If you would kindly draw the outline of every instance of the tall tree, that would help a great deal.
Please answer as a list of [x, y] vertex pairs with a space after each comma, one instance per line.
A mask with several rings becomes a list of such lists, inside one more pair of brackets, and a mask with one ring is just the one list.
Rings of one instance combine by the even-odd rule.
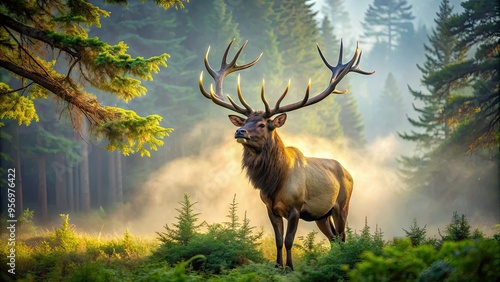
[[[60, 0], [42, 2], [5, 0], [0, 3], [1, 8], [0, 17], [2, 27], [0, 35], [3, 39], [0, 43], [0, 67], [7, 70], [22, 82], [22, 88], [14, 89], [1, 82], [1, 106], [0, 118], [12, 118], [24, 123], [37, 119], [36, 112], [33, 100], [47, 97], [51, 95], [67, 104], [66, 111], [70, 116], [78, 111], [82, 112], [89, 122], [92, 132], [109, 140], [108, 150], [120, 149], [127, 154], [139, 151], [143, 155], [163, 144], [162, 138], [168, 135], [171, 130], [160, 125], [161, 117], [157, 115], [142, 117], [132, 111], [116, 107], [104, 106], [91, 94], [83, 89], [88, 86], [110, 93], [125, 101], [145, 94], [146, 90], [135, 77], [144, 80], [152, 80], [152, 73], [158, 72], [161, 66], [165, 66], [168, 55], [164, 54], [146, 59], [140, 57], [134, 58], [127, 54], [127, 45], [121, 42], [116, 45], [110, 45], [96, 38], [88, 38], [87, 27], [100, 25], [100, 18], [110, 14], [87, 1], [68, 2]], [[180, 0], [157, 2], [166, 9], [172, 5], [183, 6]], [[114, 3], [127, 4], [126, 0], [114, 1]], [[28, 95], [19, 95], [17, 91], [22, 91]], [[2, 106], [5, 105], [16, 105], [10, 108]]]
[[[401, 172], [407, 185], [413, 189], [408, 201], [431, 201], [436, 198], [452, 203], [459, 201], [462, 210], [481, 214], [481, 218], [498, 217], [499, 186], [498, 169], [499, 162], [498, 155], [498, 115], [499, 96], [498, 92], [499, 34], [500, 4], [496, 3], [492, 5], [487, 1], [469, 1], [462, 3], [464, 13], [454, 15], [448, 0], [442, 0], [436, 20], [436, 27], [429, 37], [429, 44], [425, 45], [426, 55], [426, 62], [418, 68], [422, 71], [422, 83], [427, 91], [417, 91], [410, 88], [412, 95], [423, 105], [415, 108], [419, 114], [418, 119], [409, 119], [415, 130], [401, 135], [404, 139], [415, 142], [418, 150], [413, 156], [402, 156], [400, 160], [402, 167]], [[491, 131], [496, 133], [487, 134]]]
[[416, 65], [422, 74], [422, 83], [427, 89], [426, 93], [409, 87], [410, 93], [420, 106], [414, 104], [414, 109], [419, 115], [417, 119], [408, 117], [409, 123], [419, 131], [412, 130], [408, 133], [399, 134], [403, 139], [415, 142], [419, 151], [422, 153], [430, 152], [444, 140], [449, 137], [449, 125], [441, 119], [440, 115], [450, 94], [450, 90], [443, 90], [448, 93], [440, 93], [441, 87], [434, 87], [426, 83], [430, 75], [451, 63], [463, 60], [465, 54], [461, 49], [456, 50], [457, 40], [450, 33], [446, 25], [452, 14], [452, 8], [448, 0], [443, 0], [441, 4], [435, 20], [436, 26], [432, 31], [428, 38], [430, 44], [424, 44], [426, 60], [422, 66]]
[[[79, 170], [80, 176], [80, 201], [81, 199], [80, 206], [82, 212], [87, 213], [90, 211], [90, 201], [91, 197], [90, 192], [89, 159], [89, 145], [85, 139], [81, 144], [80, 154], [82, 158], [80, 164], [80, 172]], [[82, 120], [82, 128], [83, 132], [88, 132], [86, 120]]]
[[302, 96], [307, 82], [308, 77], [312, 79], [313, 89], [322, 86], [329, 73], [325, 73], [322, 63], [313, 44], [319, 41], [319, 32], [315, 18], [316, 14], [312, 8], [313, 3], [309, 3], [305, 0], [295, 0], [291, 1], [282, 0], [278, 1], [274, 1], [274, 16], [273, 21], [274, 31], [277, 36], [279, 44], [279, 49], [285, 59], [284, 62], [285, 75], [291, 78], [292, 83], [299, 84], [304, 87], [298, 91], [299, 93], [295, 98]]
[[364, 36], [368, 39], [374, 39], [373, 43], [384, 42], [389, 50], [394, 50], [398, 45], [402, 33], [414, 28], [412, 22], [415, 18], [411, 12], [412, 6], [408, 4], [406, 0], [374, 0], [373, 4], [370, 4], [368, 9], [365, 13], [364, 20], [362, 23], [364, 30]]
[[350, 42], [353, 36], [351, 31], [352, 27], [350, 21], [350, 17], [349, 13], [346, 9], [344, 3], [345, 5], [345, 0], [325, 0], [324, 3], [324, 7], [322, 11], [329, 19], [332, 23], [333, 27], [336, 37], [340, 38], [346, 42]]
[[[265, 77], [259, 75], [245, 76], [241, 77], [255, 85], [252, 89], [252, 93], [259, 93], [254, 91], [259, 91], [261, 81], [264, 77], [266, 80], [266, 93], [278, 92], [283, 89], [277, 88], [283, 84], [283, 57], [279, 49], [279, 44], [277, 36], [273, 26], [273, 20], [274, 14], [273, 7], [274, 1], [270, 0], [258, 0], [254, 1], [247, 1], [238, 4], [231, 9], [234, 16], [234, 22], [238, 24], [241, 39], [250, 41], [245, 50], [245, 58], [254, 58], [263, 52], [263, 56], [259, 63], [252, 67], [252, 73], [265, 75]], [[259, 95], [250, 95], [249, 101], [260, 103]]]
[[[313, 134], [330, 140], [334, 140], [342, 136], [342, 127], [339, 120], [341, 109], [340, 105], [337, 103], [335, 95], [331, 97], [327, 98], [315, 106], [314, 110], [316, 114], [312, 117], [308, 111], [300, 113], [304, 122], [300, 125], [305, 128], [309, 134]], [[338, 57], [338, 47], [340, 42], [334, 34], [334, 29], [328, 17], [324, 16], [319, 31], [320, 43], [323, 51], [326, 56], [333, 59]], [[347, 84], [347, 78], [339, 84], [339, 89], [344, 89]], [[321, 86], [327, 81], [325, 79], [322, 83]]]
[[[500, 97], [499, 86], [500, 44], [498, 38], [500, 38], [500, 5], [499, 1], [469, 0], [461, 4], [464, 10], [461, 14], [453, 15], [447, 23], [451, 35], [458, 39], [457, 47], [464, 52], [471, 52], [475, 55], [456, 63], [447, 65], [427, 78], [427, 82], [434, 87], [439, 86], [439, 98], [446, 99], [447, 90], [460, 90], [455, 92], [448, 98], [443, 113], [444, 120], [453, 127], [451, 141], [461, 144], [470, 151], [474, 151], [480, 148], [498, 148], [500, 141]], [[470, 85], [472, 91], [464, 91]]]
[[343, 136], [347, 139], [352, 147], [358, 149], [362, 149], [366, 146], [367, 142], [365, 135], [365, 129], [362, 116], [359, 111], [356, 98], [353, 93], [349, 93], [349, 94], [341, 96], [335, 99], [339, 104], [341, 108], [339, 116], [339, 121], [342, 127]]
[[389, 73], [384, 84], [384, 90], [378, 99], [377, 106], [377, 111], [375, 119], [378, 121], [377, 132], [378, 136], [384, 136], [392, 133], [396, 134], [398, 130], [401, 130], [401, 127], [404, 123], [404, 119], [405, 115], [404, 111], [404, 107], [402, 99], [402, 94], [392, 73]]

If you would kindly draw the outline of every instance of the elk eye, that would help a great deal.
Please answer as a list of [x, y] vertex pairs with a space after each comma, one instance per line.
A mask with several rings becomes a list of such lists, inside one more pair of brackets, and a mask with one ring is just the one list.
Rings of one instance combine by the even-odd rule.
[[264, 128], [265, 126], [266, 125], [262, 123], [260, 124], [259, 125], [260, 128]]

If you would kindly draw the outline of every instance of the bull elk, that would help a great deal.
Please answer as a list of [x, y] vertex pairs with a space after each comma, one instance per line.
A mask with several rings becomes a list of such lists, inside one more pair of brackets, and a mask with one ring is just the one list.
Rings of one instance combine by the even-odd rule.
[[[287, 113], [319, 102], [331, 94], [343, 94], [347, 91], [336, 90], [336, 86], [347, 73], [352, 72], [368, 75], [374, 73], [362, 71], [359, 67], [361, 55], [357, 47], [353, 57], [349, 62], [342, 64], [343, 47], [341, 42], [339, 59], [337, 65], [333, 66], [325, 59], [318, 45], [318, 52], [325, 65], [331, 70], [332, 76], [328, 86], [320, 93], [310, 97], [310, 80], [305, 93], [304, 98], [300, 101], [282, 106], [281, 103], [287, 94], [290, 84], [286, 88], [272, 109], [264, 96], [264, 82], [262, 85], [260, 97], [266, 109], [262, 111], [254, 110], [244, 99], [241, 91], [239, 75], [237, 85], [237, 94], [241, 105], [237, 104], [231, 97], [227, 95], [228, 103], [224, 98], [222, 88], [224, 79], [228, 74], [248, 68], [257, 63], [262, 54], [248, 64], [240, 65], [236, 62], [247, 42], [239, 49], [231, 62], [227, 63], [227, 57], [234, 40], [227, 47], [223, 56], [220, 70], [214, 70], [208, 62], [209, 46], [204, 59], [205, 67], [215, 82], [215, 92], [212, 84], [208, 92], [203, 85], [203, 71], [200, 76], [199, 85], [201, 93], [215, 104], [245, 116], [246, 118], [234, 115], [229, 115], [230, 120], [237, 128], [234, 138], [243, 145], [243, 156], [242, 165], [250, 181], [256, 189], [260, 190], [260, 196], [266, 207], [275, 235], [277, 254], [276, 262], [279, 267], [283, 266], [282, 252], [283, 236], [286, 250], [286, 266], [293, 270], [292, 255], [291, 251], [299, 220], [315, 221], [321, 232], [331, 241], [338, 235], [345, 242], [345, 227], [353, 184], [353, 179], [347, 170], [336, 160], [306, 157], [297, 148], [285, 146], [276, 130], [285, 124]], [[287, 219], [288, 225], [284, 235], [283, 218]]]

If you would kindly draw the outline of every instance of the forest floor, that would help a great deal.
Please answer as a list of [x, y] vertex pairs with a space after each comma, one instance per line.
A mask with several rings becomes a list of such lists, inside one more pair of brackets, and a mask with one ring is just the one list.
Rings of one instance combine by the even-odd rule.
[[500, 230], [492, 238], [487, 238], [478, 231], [471, 231], [464, 217], [454, 217], [450, 225], [446, 226], [441, 239], [425, 238], [425, 229], [414, 224], [407, 233], [407, 237], [384, 241], [380, 230], [371, 231], [368, 226], [359, 232], [347, 231], [347, 241], [327, 243], [316, 238], [317, 233], [313, 232], [297, 239], [294, 248], [294, 270], [277, 268], [274, 264], [274, 238], [267, 236], [259, 236], [258, 242], [246, 242], [236, 233], [232, 233], [219, 225], [212, 225], [206, 233], [196, 235], [185, 243], [161, 240], [161, 235], [135, 236], [125, 229], [121, 235], [109, 236], [85, 234], [69, 223], [69, 215], [61, 215], [61, 224], [51, 230], [40, 230], [28, 218], [21, 221], [14, 231], [4, 219], [1, 236], [0, 259], [4, 269], [0, 275], [1, 281], [210, 281], [368, 281], [471, 281], [500, 281]]

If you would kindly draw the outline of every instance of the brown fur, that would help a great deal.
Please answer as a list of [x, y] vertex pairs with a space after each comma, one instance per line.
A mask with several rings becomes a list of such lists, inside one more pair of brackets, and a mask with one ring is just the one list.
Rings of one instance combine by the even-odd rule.
[[255, 188], [260, 190], [261, 199], [265, 203], [275, 234], [277, 250], [277, 265], [282, 265], [282, 251], [284, 231], [282, 218], [287, 218], [288, 224], [285, 239], [285, 245], [287, 252], [287, 258], [286, 265], [293, 269], [291, 249], [297, 228], [299, 218], [309, 221], [315, 221], [322, 232], [331, 240], [338, 235], [345, 241], [345, 223], [347, 218], [349, 201], [352, 192], [353, 180], [349, 173], [336, 160], [304, 157], [297, 148], [285, 146], [275, 129], [282, 126], [286, 119], [286, 114], [279, 115], [274, 120], [265, 117], [262, 112], [255, 112], [246, 119], [231, 115], [230, 119], [235, 125], [240, 127], [235, 134], [236, 138], [245, 139], [242, 166], [246, 171], [248, 177]]

